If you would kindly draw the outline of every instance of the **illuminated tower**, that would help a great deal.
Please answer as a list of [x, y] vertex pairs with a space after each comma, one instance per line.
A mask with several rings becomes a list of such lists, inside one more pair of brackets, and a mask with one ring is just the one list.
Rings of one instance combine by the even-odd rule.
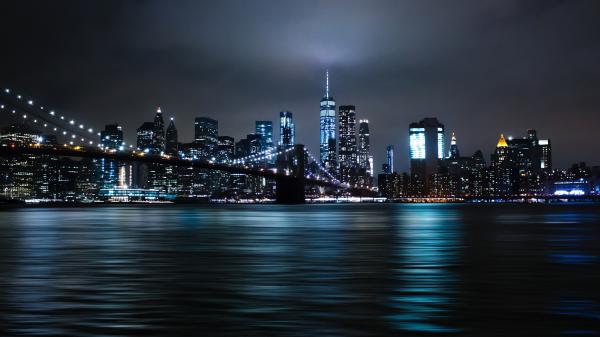
[[158, 107], [154, 120], [154, 126], [153, 139], [152, 141], [154, 150], [159, 153], [159, 152], [164, 151], [165, 147], [165, 137], [164, 122], [161, 109], [162, 108]]
[[409, 127], [410, 162], [411, 174], [417, 176], [424, 183], [423, 187], [425, 193], [427, 191], [430, 177], [438, 171], [439, 165], [439, 160], [444, 158], [444, 125], [439, 122], [436, 118], [426, 118], [417, 123], [411, 123]]
[[453, 159], [460, 157], [456, 139], [455, 134], [456, 133], [452, 132], [450, 147], [449, 151], [448, 158]]
[[369, 121], [365, 119], [363, 120], [359, 120], [358, 133], [358, 154], [357, 158], [358, 162], [359, 176], [358, 182], [361, 186], [366, 187], [370, 187], [372, 184], [373, 165], [372, 161], [372, 157], [370, 154], [370, 138]]
[[392, 145], [388, 145], [386, 149], [386, 162], [383, 166], [383, 173], [390, 174], [394, 172], [394, 146]]
[[293, 115], [292, 112], [286, 111], [281, 111], [280, 114], [280, 138], [279, 145], [285, 147], [289, 147], [295, 145], [295, 127], [293, 119]]
[[320, 102], [320, 159], [322, 166], [335, 176], [337, 167], [336, 138], [336, 121], [335, 100], [330, 96], [329, 87], [329, 76], [327, 70], [326, 75], [325, 95]]
[[357, 146], [356, 123], [356, 119], [355, 106], [351, 105], [344, 105], [339, 107], [339, 166], [340, 180], [343, 182], [351, 182], [351, 177], [356, 169], [357, 163]]

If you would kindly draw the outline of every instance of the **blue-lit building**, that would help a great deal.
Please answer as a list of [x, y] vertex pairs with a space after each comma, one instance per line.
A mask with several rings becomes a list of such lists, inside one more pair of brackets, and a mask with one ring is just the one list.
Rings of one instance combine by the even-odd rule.
[[334, 175], [336, 175], [337, 167], [336, 136], [336, 103], [329, 91], [329, 76], [327, 71], [326, 73], [326, 81], [325, 94], [320, 103], [320, 161], [324, 168]]
[[439, 122], [436, 118], [425, 118], [419, 122], [410, 124], [409, 129], [410, 162], [411, 174], [420, 177], [424, 183], [423, 187], [427, 190], [427, 182], [431, 175], [437, 173], [440, 160], [444, 158], [444, 125]]
[[261, 136], [261, 142], [262, 142], [261, 146], [263, 150], [268, 150], [274, 148], [273, 135], [273, 125], [272, 121], [255, 121], [255, 133]]
[[293, 114], [289, 111], [281, 111], [280, 114], [280, 136], [279, 145], [283, 147], [289, 147], [295, 145], [295, 127], [293, 119]]
[[394, 146], [392, 145], [388, 145], [386, 149], [386, 163], [383, 164], [383, 173], [386, 174], [390, 174], [394, 172]]

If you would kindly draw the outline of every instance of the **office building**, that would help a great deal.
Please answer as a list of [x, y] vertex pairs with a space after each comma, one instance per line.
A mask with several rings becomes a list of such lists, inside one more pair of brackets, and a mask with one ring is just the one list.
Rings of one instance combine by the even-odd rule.
[[178, 152], [179, 143], [178, 142], [178, 132], [175, 126], [173, 118], [171, 118], [168, 126], [166, 130], [165, 139], [165, 153], [173, 156], [177, 156]]
[[444, 125], [439, 122], [436, 118], [425, 118], [419, 122], [410, 124], [409, 129], [410, 163], [411, 175], [417, 175], [424, 183], [426, 189], [427, 181], [431, 175], [437, 173], [439, 166], [439, 160], [444, 158]]
[[280, 114], [280, 138], [279, 145], [283, 147], [290, 147], [295, 145], [295, 124], [294, 126], [293, 116], [292, 112], [286, 111], [281, 111]]
[[353, 184], [353, 176], [356, 175], [356, 171], [358, 162], [356, 126], [356, 117], [355, 106], [351, 105], [344, 105], [339, 107], [339, 167], [340, 165], [339, 173], [340, 181], [344, 183], [349, 183]]
[[326, 71], [326, 77], [325, 94], [320, 102], [320, 161], [322, 166], [332, 174], [335, 176], [337, 169], [336, 135], [336, 114], [335, 101], [330, 94], [329, 87], [329, 75]]
[[106, 149], [113, 149], [117, 150], [122, 148], [123, 144], [123, 134], [122, 127], [117, 124], [107, 124], [102, 132], [101, 130], [100, 141], [101, 145]]

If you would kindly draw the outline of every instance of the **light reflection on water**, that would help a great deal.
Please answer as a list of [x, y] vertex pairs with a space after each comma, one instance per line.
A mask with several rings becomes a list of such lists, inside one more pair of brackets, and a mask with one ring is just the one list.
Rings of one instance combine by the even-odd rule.
[[600, 293], [599, 289], [600, 209], [597, 205], [564, 205], [533, 207], [518, 205], [385, 205], [325, 205], [281, 206], [271, 205], [179, 207], [123, 207], [64, 209], [25, 209], [0, 213], [0, 336], [456, 336], [544, 336], [600, 333]]

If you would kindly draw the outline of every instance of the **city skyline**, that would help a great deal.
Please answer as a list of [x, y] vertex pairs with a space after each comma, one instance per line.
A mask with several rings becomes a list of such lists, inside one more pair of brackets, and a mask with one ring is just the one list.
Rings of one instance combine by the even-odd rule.
[[[600, 77], [593, 61], [600, 52], [592, 36], [598, 25], [594, 15], [599, 6], [592, 2], [519, 2], [493, 1], [482, 3], [458, 2], [452, 5], [427, 3], [385, 2], [380, 7], [352, 2], [283, 3], [263, 1], [243, 9], [233, 3], [201, 5], [185, 2], [181, 7], [162, 10], [159, 2], [133, 3], [109, 2], [86, 3], [68, 2], [46, 4], [23, 1], [2, 3], [2, 13], [12, 14], [0, 23], [9, 34], [6, 43], [20, 52], [2, 55], [1, 85], [13, 87], [69, 114], [83, 114], [98, 128], [115, 121], [124, 126], [125, 138], [132, 144], [136, 127], [160, 105], [166, 117], [174, 116], [181, 139], [191, 139], [194, 131], [185, 124], [199, 115], [223, 121], [222, 133], [240, 139], [252, 131], [255, 120], [277, 120], [278, 111], [292, 111], [298, 133], [295, 138], [313, 148], [318, 148], [318, 98], [322, 96], [323, 73], [329, 68], [337, 106], [351, 104], [371, 122], [371, 149], [376, 173], [385, 161], [385, 146], [394, 145], [397, 171], [408, 171], [408, 142], [405, 133], [406, 124], [425, 117], [437, 117], [461, 139], [461, 150], [468, 154], [480, 149], [488, 159], [499, 134], [517, 135], [530, 127], [553, 136], [556, 168], [583, 160], [595, 165], [600, 145], [587, 140], [598, 121]], [[203, 33], [202, 17], [209, 23], [228, 12], [231, 25]], [[260, 20], [266, 16], [276, 18], [280, 31], [267, 30]], [[264, 44], [262, 49], [247, 44], [243, 31]], [[37, 23], [25, 29], [8, 29], [24, 19]], [[347, 17], [343, 13], [349, 11], [356, 24], [352, 28], [341, 24]], [[329, 19], [328, 29], [318, 22], [326, 12]], [[434, 17], [420, 23], [411, 17]], [[218, 34], [224, 34], [231, 43], [224, 44]], [[136, 20], [128, 20], [135, 12]]]

